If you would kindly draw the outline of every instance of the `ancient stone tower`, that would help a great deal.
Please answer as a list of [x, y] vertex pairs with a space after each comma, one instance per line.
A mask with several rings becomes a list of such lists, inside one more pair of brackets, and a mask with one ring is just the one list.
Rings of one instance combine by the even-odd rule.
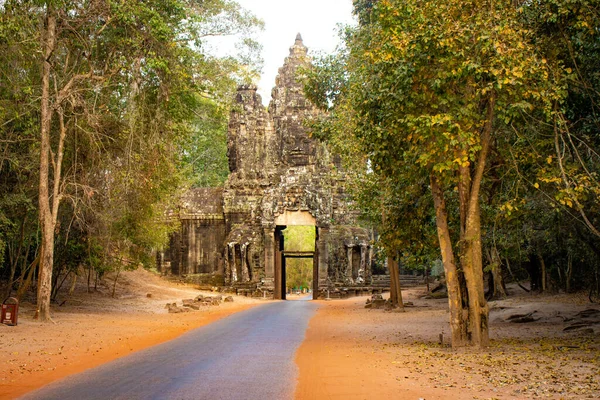
[[371, 281], [371, 267], [372, 251], [368, 231], [356, 226], [356, 221], [344, 189], [344, 175], [335, 165], [325, 146], [309, 136], [306, 122], [318, 115], [317, 109], [304, 97], [301, 84], [297, 80], [299, 70], [310, 63], [302, 38], [299, 34], [278, 74], [268, 111], [264, 107], [255, 86], [243, 86], [238, 89], [228, 128], [228, 152], [230, 175], [222, 189], [194, 189], [184, 198], [180, 213], [182, 230], [172, 238], [170, 249], [159, 256], [159, 266], [165, 272], [182, 275], [194, 275], [198, 280], [248, 293], [273, 293], [275, 298], [285, 298], [285, 260], [288, 255], [283, 250], [283, 228], [292, 225], [311, 225], [317, 228], [315, 253], [307, 255], [313, 258], [313, 288], [322, 294], [342, 287], [368, 291]]

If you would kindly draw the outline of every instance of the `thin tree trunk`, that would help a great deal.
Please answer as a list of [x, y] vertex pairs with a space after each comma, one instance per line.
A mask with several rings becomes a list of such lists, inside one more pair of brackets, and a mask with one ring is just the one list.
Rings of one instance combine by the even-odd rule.
[[457, 268], [452, 247], [447, 219], [447, 211], [443, 193], [435, 176], [431, 174], [430, 179], [431, 188], [435, 206], [437, 230], [443, 265], [444, 265], [450, 313], [450, 322], [452, 342], [452, 347], [457, 348], [467, 345], [467, 333], [465, 316], [463, 312], [461, 291]]
[[120, 264], [117, 270], [117, 273], [114, 280], [113, 284], [112, 297], [113, 298], [115, 297], [116, 287], [117, 281], [119, 277], [121, 271], [121, 267]]
[[71, 285], [68, 292], [69, 296], [72, 296], [74, 292], [76, 285], [78, 275], [77, 273], [73, 273], [73, 277], [72, 280]]
[[40, 252], [30, 266], [27, 275], [23, 281], [22, 281], [20, 286], [17, 291], [16, 298], [20, 301], [26, 292], [28, 291], [32, 281], [35, 274], [35, 271], [40, 262], [42, 252]]
[[399, 268], [398, 263], [395, 257], [388, 257], [388, 265], [390, 273], [390, 298], [392, 302], [392, 307], [398, 307], [402, 311], [404, 311], [404, 306], [402, 298], [400, 283], [399, 272]]
[[6, 293], [4, 298], [8, 298], [12, 294], [14, 279], [16, 272], [17, 266], [21, 257], [22, 250], [24, 242], [24, 236], [25, 224], [27, 216], [26, 213], [21, 223], [19, 241], [18, 247], [16, 252], [9, 251], [10, 255], [9, 257], [10, 261], [10, 273]]
[[[40, 160], [39, 205], [39, 214], [42, 237], [42, 246], [39, 273], [36, 317], [43, 321], [50, 321], [50, 305], [54, 244], [54, 227], [52, 211], [50, 205], [49, 184], [50, 180], [49, 165], [50, 149], [51, 145], [50, 136], [52, 113], [50, 102], [50, 74], [51, 70], [50, 59], [55, 48], [56, 36], [56, 20], [51, 9], [48, 9], [45, 23], [44, 38], [44, 45], [42, 65], [41, 125]], [[55, 171], [54, 177], [55, 181], [59, 179]], [[56, 197], [52, 202], [57, 202]]]
[[490, 267], [490, 271], [492, 276], [492, 284], [490, 288], [490, 298], [504, 298], [508, 295], [505, 290], [504, 282], [502, 274], [502, 266], [500, 257], [496, 248], [492, 247], [493, 248], [487, 250]]
[[566, 276], [566, 292], [570, 294], [571, 288], [571, 284], [573, 269], [572, 255], [570, 254], [569, 253], [568, 258]]
[[481, 237], [480, 206], [479, 195], [487, 158], [491, 145], [491, 137], [493, 125], [495, 102], [495, 96], [493, 92], [488, 101], [486, 115], [486, 120], [480, 140], [481, 147], [475, 167], [468, 200], [468, 209], [465, 222], [464, 237], [460, 238], [464, 246], [461, 253], [461, 266], [464, 273], [468, 293], [469, 323], [470, 343], [478, 347], [486, 347], [489, 343], [489, 334], [488, 325], [489, 311], [485, 297], [483, 277], [483, 267]]
[[537, 255], [537, 256], [540, 263], [541, 275], [541, 280], [542, 292], [545, 292], [547, 288], [546, 275], [546, 267], [545, 262], [541, 253], [539, 251]]
[[521, 288], [525, 291], [529, 293], [530, 291], [530, 290], [526, 288], [518, 281], [514, 275], [510, 266], [509, 259], [507, 258], [505, 259], [507, 268], [512, 278], [518, 285]]
[[87, 239], [88, 247], [88, 264], [87, 285], [87, 292], [90, 293], [91, 276], [92, 268], [91, 246], [91, 241], [89, 237], [89, 235]]
[[[62, 272], [65, 268], [62, 266], [57, 270], [59, 271], [53, 271], [53, 278], [51, 294], [51, 301], [55, 301], [57, 296], [58, 292], [64, 283], [69, 274], [69, 273], [68, 269], [65, 274], [62, 278], [62, 280], [61, 280], [60, 280]], [[59, 285], [59, 279], [60, 283]]]

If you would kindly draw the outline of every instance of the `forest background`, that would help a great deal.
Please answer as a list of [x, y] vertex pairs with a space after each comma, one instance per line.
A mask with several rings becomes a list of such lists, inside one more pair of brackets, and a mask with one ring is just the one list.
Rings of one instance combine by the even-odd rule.
[[[8, 281], [3, 298], [12, 294], [21, 299], [31, 288], [37, 288], [39, 318], [49, 320], [49, 304], [67, 278], [73, 282], [80, 275], [87, 280], [88, 290], [109, 270], [153, 265], [153, 252], [166, 244], [169, 233], [178, 228], [166, 214], [176, 208], [179, 195], [191, 186], [221, 185], [228, 173], [226, 154], [227, 119], [237, 85], [255, 80], [260, 72], [260, 45], [251, 38], [263, 22], [230, 0], [84, 1], [47, 1], [7, 0], [0, 5], [0, 257], [2, 279]], [[234, 35], [239, 38], [235, 56], [213, 56], [208, 49], [212, 37]]]

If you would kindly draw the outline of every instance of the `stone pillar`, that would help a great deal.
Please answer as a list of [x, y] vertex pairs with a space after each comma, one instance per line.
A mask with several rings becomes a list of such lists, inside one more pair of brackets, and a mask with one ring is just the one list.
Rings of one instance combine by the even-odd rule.
[[274, 229], [270, 228], [263, 228], [264, 250], [264, 261], [265, 271], [264, 286], [268, 288], [274, 288], [274, 264], [275, 256], [274, 252], [275, 248]]
[[187, 265], [185, 273], [188, 274], [195, 272], [196, 259], [195, 254], [196, 256], [196, 220], [189, 220], [188, 237], [187, 260]]
[[237, 264], [235, 247], [236, 247], [235, 243], [230, 243], [229, 245], [231, 249], [232, 254], [231, 273], [231, 282], [232, 284], [238, 281], [237, 270]]
[[274, 249], [274, 299], [285, 299], [285, 294], [283, 286], [283, 252], [282, 254], [283, 246], [283, 236], [278, 228], [275, 232], [274, 239], [275, 244]]
[[347, 281], [353, 281], [353, 252], [353, 247], [348, 245], [347, 250], [347, 265], [346, 272], [345, 276]]
[[360, 265], [358, 273], [358, 279], [362, 282], [360, 283], [365, 283], [366, 279], [366, 267], [367, 249], [367, 245], [365, 244], [361, 244], [360, 247]]
[[180, 248], [178, 260], [179, 261], [178, 266], [178, 274], [179, 276], [187, 274], [187, 270], [188, 258], [187, 256], [189, 247], [189, 220], [184, 220], [181, 224], [181, 229]]
[[247, 260], [247, 244], [241, 244], [240, 247], [241, 258], [242, 278], [242, 282], [246, 282], [250, 281], [249, 270], [249, 268]]
[[224, 264], [225, 262], [224, 269], [224, 279], [226, 284], [230, 284], [232, 283], [231, 274], [231, 269], [229, 251], [229, 245], [226, 245], [224, 251], [225, 257]]
[[369, 245], [368, 248], [367, 260], [366, 265], [366, 279], [368, 284], [372, 284], [372, 271], [373, 253], [373, 249], [371, 245]]
[[315, 251], [313, 255], [313, 277], [312, 284], [313, 294], [312, 299], [317, 300], [319, 296], [319, 289], [318, 291], [319, 283], [319, 257], [318, 238], [317, 234], [317, 241], [315, 244]]
[[319, 229], [315, 226], [315, 240], [314, 247], [315, 245], [313, 256], [313, 269], [312, 292], [312, 299], [316, 301], [319, 297], [319, 250], [319, 233], [320, 235]]
[[326, 289], [328, 285], [328, 252], [329, 228], [318, 228], [318, 233], [317, 246], [316, 250], [318, 254], [318, 288], [313, 288], [313, 291], [318, 294], [318, 289], [322, 288]]

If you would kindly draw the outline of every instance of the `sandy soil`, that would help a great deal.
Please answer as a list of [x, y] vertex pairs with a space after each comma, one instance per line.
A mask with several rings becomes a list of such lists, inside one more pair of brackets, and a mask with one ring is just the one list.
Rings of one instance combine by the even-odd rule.
[[66, 301], [65, 305], [53, 307], [53, 319], [55, 323], [43, 324], [33, 320], [34, 305], [26, 302], [21, 304], [18, 326], [12, 327], [0, 324], [0, 399], [11, 399], [56, 380], [142, 349], [174, 338], [189, 330], [202, 326], [263, 302], [234, 295], [234, 303], [223, 303], [219, 306], [205, 307], [198, 311], [170, 315], [164, 307], [166, 303], [179, 302], [183, 299], [192, 298], [201, 293], [212, 295], [216, 294], [198, 291], [191, 286], [168, 282], [149, 272], [140, 269], [135, 271], [121, 273], [115, 299], [110, 296], [112, 288], [109, 278], [98, 292], [89, 294], [84, 286], [80, 285], [72, 296], [59, 295], [58, 302]]
[[[508, 300], [490, 302], [491, 346], [483, 352], [470, 349], [452, 351], [447, 344], [449, 335], [447, 300], [421, 300], [422, 288], [404, 291], [404, 299], [414, 304], [403, 313], [364, 309], [365, 297], [334, 301], [319, 301], [320, 307], [310, 325], [296, 358], [300, 373], [296, 394], [297, 399], [365, 399], [384, 398], [407, 399], [527, 399], [532, 398], [579, 399], [600, 399], [600, 324], [581, 332], [563, 332], [567, 320], [581, 310], [593, 308], [583, 296], [550, 296], [528, 295], [515, 288]], [[59, 303], [66, 299], [65, 305], [53, 308], [54, 324], [42, 324], [32, 320], [34, 305], [25, 302], [21, 307], [18, 327], [0, 326], [0, 399], [13, 398], [53, 381], [176, 337], [182, 333], [263, 302], [236, 296], [235, 302], [182, 314], [167, 314], [164, 304], [194, 297], [200, 292], [192, 287], [168, 282], [142, 269], [122, 274], [115, 299], [110, 297], [110, 280], [95, 293], [88, 294], [81, 285], [72, 296], [59, 295]], [[524, 324], [506, 322], [510, 315], [533, 312], [538, 321]], [[290, 296], [298, 301], [305, 296]], [[439, 344], [440, 333], [445, 341]]]
[[[320, 301], [321, 306], [310, 323], [306, 338], [297, 353], [296, 362], [301, 370], [295, 399], [374, 399], [378, 398], [411, 399], [518, 399], [541, 398], [566, 399], [600, 399], [600, 325], [594, 325], [594, 331], [564, 333], [565, 319], [585, 309], [593, 308], [583, 296], [546, 296], [522, 294], [516, 288], [509, 299], [490, 303], [490, 325], [491, 347], [483, 351], [468, 349], [453, 351], [446, 343], [440, 344], [438, 335], [443, 334], [445, 343], [449, 338], [447, 300], [421, 300], [422, 290], [412, 289], [403, 293], [405, 301], [411, 301], [414, 305], [402, 313], [363, 308], [367, 297], [330, 302]], [[506, 322], [510, 315], [527, 313], [535, 310], [538, 321], [521, 324]]]

